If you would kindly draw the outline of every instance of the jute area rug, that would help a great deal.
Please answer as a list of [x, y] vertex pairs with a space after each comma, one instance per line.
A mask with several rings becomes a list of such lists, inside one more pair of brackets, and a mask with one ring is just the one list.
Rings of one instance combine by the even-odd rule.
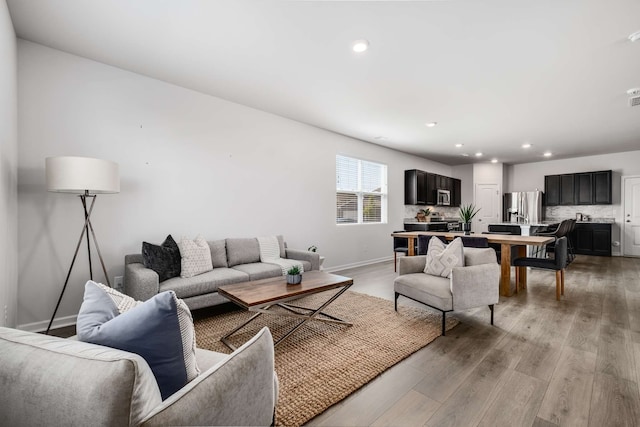
[[[391, 301], [350, 291], [346, 291], [324, 311], [349, 322], [354, 326], [340, 325], [314, 321], [309, 322], [275, 348], [275, 368], [279, 378], [280, 391], [276, 411], [276, 425], [281, 426], [299, 426], [346, 397], [392, 366], [428, 344], [441, 335], [441, 315], [431, 311], [401, 305], [397, 314]], [[230, 353], [229, 349], [219, 341], [221, 337], [246, 320], [253, 314], [245, 311], [235, 311], [195, 321], [196, 340], [199, 347], [219, 352]], [[300, 320], [278, 316], [263, 314], [230, 340], [238, 347], [247, 341], [264, 326], [268, 326], [276, 340], [296, 324]], [[328, 291], [297, 300], [294, 304], [309, 307], [318, 307], [336, 291]], [[453, 317], [447, 320], [447, 330], [458, 323]]]

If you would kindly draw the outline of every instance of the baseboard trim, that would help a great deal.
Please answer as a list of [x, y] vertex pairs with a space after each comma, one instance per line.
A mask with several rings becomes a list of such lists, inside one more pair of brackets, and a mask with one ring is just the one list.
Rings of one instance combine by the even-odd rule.
[[[46, 321], [42, 321], [25, 324], [18, 325], [16, 329], [22, 330], [30, 332], [45, 332], [48, 326], [49, 320], [44, 320]], [[55, 329], [75, 325], [77, 320], [77, 315], [73, 315], [60, 318], [56, 318], [52, 324], [51, 329]]]
[[358, 262], [354, 263], [337, 266], [331, 266], [333, 267], [323, 269], [323, 271], [329, 272], [329, 273], [347, 269], [365, 266], [369, 265], [383, 262], [392, 261], [394, 257], [390, 256], [391, 257], [386, 257], [375, 259]]

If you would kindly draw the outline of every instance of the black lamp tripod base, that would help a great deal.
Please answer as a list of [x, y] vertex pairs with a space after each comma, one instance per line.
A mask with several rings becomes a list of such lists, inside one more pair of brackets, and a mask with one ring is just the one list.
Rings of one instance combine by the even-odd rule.
[[[87, 190], [85, 193], [79, 196], [83, 206], [85, 221], [77, 244], [76, 249], [61, 292], [52, 316], [45, 333], [48, 335], [54, 320], [70, 278], [71, 273], [73, 268], [83, 239], [86, 236], [90, 277], [93, 281], [92, 261], [91, 254], [91, 247], [90, 242], [92, 237], [102, 268], [107, 284], [111, 287], [104, 263], [90, 218], [97, 196], [98, 195], [91, 195]], [[92, 198], [91, 204], [87, 210], [87, 198]]]

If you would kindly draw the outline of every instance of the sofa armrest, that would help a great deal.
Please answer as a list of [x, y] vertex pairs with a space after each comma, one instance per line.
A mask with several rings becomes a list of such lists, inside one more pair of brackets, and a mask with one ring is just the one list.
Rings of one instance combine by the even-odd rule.
[[312, 266], [312, 270], [320, 270], [320, 256], [318, 253], [302, 250], [292, 249], [286, 248], [286, 259], [292, 259], [302, 261], [306, 261], [310, 262]]
[[426, 264], [426, 255], [422, 255], [418, 256], [407, 256], [399, 258], [398, 275], [402, 275], [423, 272]]
[[227, 358], [201, 374], [153, 410], [141, 424], [145, 426], [188, 425], [268, 425], [272, 424], [277, 395], [277, 386], [274, 369], [274, 345], [269, 329], [265, 327], [249, 341], [235, 351]]
[[499, 284], [501, 272], [500, 264], [494, 263], [452, 268], [451, 288], [453, 299], [453, 310], [463, 310], [484, 305], [488, 305], [497, 304], [499, 300]]
[[154, 271], [145, 267], [140, 263], [130, 263], [125, 265], [124, 284], [124, 290], [126, 294], [137, 300], [144, 301], [158, 294], [159, 290], [159, 275]]

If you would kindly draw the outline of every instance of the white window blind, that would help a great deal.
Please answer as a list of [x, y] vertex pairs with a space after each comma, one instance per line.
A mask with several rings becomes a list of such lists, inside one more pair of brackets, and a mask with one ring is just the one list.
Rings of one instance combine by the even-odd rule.
[[387, 170], [385, 165], [344, 156], [336, 155], [336, 224], [353, 223], [386, 223], [387, 195]]

